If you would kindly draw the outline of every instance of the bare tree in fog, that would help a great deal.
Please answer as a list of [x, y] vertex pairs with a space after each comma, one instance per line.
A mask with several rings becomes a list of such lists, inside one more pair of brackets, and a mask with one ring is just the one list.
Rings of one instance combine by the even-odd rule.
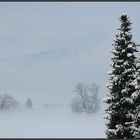
[[77, 112], [95, 113], [96, 111], [100, 109], [99, 102], [100, 104], [100, 98], [99, 100], [98, 93], [99, 87], [95, 84], [88, 85], [86, 84], [80, 83], [75, 86], [75, 91], [77, 95], [75, 98], [73, 98], [71, 105], [71, 110]]

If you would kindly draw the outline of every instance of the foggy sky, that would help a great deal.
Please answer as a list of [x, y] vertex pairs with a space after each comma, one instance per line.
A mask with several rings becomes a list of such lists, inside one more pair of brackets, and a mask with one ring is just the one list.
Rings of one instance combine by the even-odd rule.
[[140, 25], [140, 20], [139, 16], [140, 10], [140, 3], [136, 2], [105, 2], [107, 3], [99, 2], [100, 3], [94, 2], [46, 2], [18, 2], [0, 2], [0, 93], [9, 92], [21, 94], [28, 93], [36, 94], [43, 93], [57, 95], [66, 95], [72, 94], [74, 87], [78, 82], [93, 83], [97, 83], [100, 87], [100, 92], [101, 96], [105, 95], [107, 90], [105, 84], [108, 79], [107, 72], [110, 68], [110, 63], [112, 44], [119, 26], [119, 22], [118, 18], [123, 11], [127, 12], [133, 22], [132, 26], [133, 38], [136, 43], [140, 43], [139, 33]]

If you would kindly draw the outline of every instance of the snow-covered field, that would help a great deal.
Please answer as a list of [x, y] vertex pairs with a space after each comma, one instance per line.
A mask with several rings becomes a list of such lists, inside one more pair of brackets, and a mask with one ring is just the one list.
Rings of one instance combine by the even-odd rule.
[[98, 113], [94, 114], [80, 114], [71, 112], [70, 108], [69, 108], [68, 104], [60, 104], [54, 105], [52, 103], [52, 107], [44, 108], [43, 106], [41, 107], [34, 106], [34, 108], [30, 110], [23, 108], [19, 110], [15, 111], [7, 112], [0, 112], [0, 138], [52, 138], [105, 138], [105, 122], [103, 118], [104, 116], [104, 112], [102, 108]]

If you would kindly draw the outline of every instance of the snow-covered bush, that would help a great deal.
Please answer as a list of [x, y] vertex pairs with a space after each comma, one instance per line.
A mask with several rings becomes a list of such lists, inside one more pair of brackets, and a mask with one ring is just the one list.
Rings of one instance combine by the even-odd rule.
[[0, 110], [12, 110], [16, 108], [17, 108], [18, 104], [18, 102], [14, 99], [12, 95], [8, 93], [3, 94], [5, 95], [0, 95]]
[[77, 112], [95, 113], [95, 112], [99, 110], [100, 106], [99, 107], [100, 100], [98, 96], [98, 92], [99, 88], [96, 84], [88, 85], [82, 83], [78, 83], [80, 84], [77, 84], [75, 88], [75, 92], [76, 92], [78, 96], [77, 96], [74, 98], [73, 99], [71, 103], [71, 110]]

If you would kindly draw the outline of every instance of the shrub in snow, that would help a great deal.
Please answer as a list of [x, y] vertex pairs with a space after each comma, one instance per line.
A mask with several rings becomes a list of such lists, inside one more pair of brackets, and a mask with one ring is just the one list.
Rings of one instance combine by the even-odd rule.
[[0, 95], [0, 110], [11, 110], [17, 108], [18, 104], [18, 102], [14, 99], [12, 95], [8, 93], [7, 93], [3, 95]]
[[76, 99], [75, 97], [72, 101], [71, 106], [71, 110], [75, 112], [83, 112], [84, 110], [84, 108], [82, 104], [82, 101], [77, 97]]
[[113, 64], [110, 66], [112, 66], [112, 70], [109, 74], [109, 82], [107, 86], [109, 90], [107, 97], [105, 101], [108, 105], [108, 107], [106, 110], [107, 116], [106, 118], [107, 122], [106, 124], [107, 128], [106, 132], [107, 138], [112, 139], [121, 139], [128, 138], [126, 139], [135, 138], [134, 134], [135, 130], [133, 129], [134, 111], [136, 108], [136, 106], [132, 96], [137, 90], [134, 83], [136, 79], [137, 65], [136, 67], [137, 62], [137, 58], [136, 57], [135, 52], [137, 52], [136, 46], [134, 42], [132, 40], [131, 27], [131, 23], [129, 17], [125, 13], [120, 16], [120, 20], [121, 24], [119, 29], [119, 33], [117, 34], [113, 44], [114, 48], [112, 52], [114, 55], [112, 59]]
[[53, 104], [55, 103], [47, 103], [43, 106], [46, 108], [55, 108], [62, 107], [62, 105], [58, 103]]
[[29, 97], [26, 102], [26, 107], [30, 109], [32, 108], [32, 101]]
[[96, 84], [88, 85], [82, 83], [78, 83], [80, 84], [77, 84], [75, 88], [75, 92], [77, 93], [77, 97], [73, 98], [71, 105], [71, 110], [75, 112], [79, 112], [94, 113], [99, 110], [100, 106], [99, 105], [100, 101], [98, 96], [98, 92], [99, 88]]

